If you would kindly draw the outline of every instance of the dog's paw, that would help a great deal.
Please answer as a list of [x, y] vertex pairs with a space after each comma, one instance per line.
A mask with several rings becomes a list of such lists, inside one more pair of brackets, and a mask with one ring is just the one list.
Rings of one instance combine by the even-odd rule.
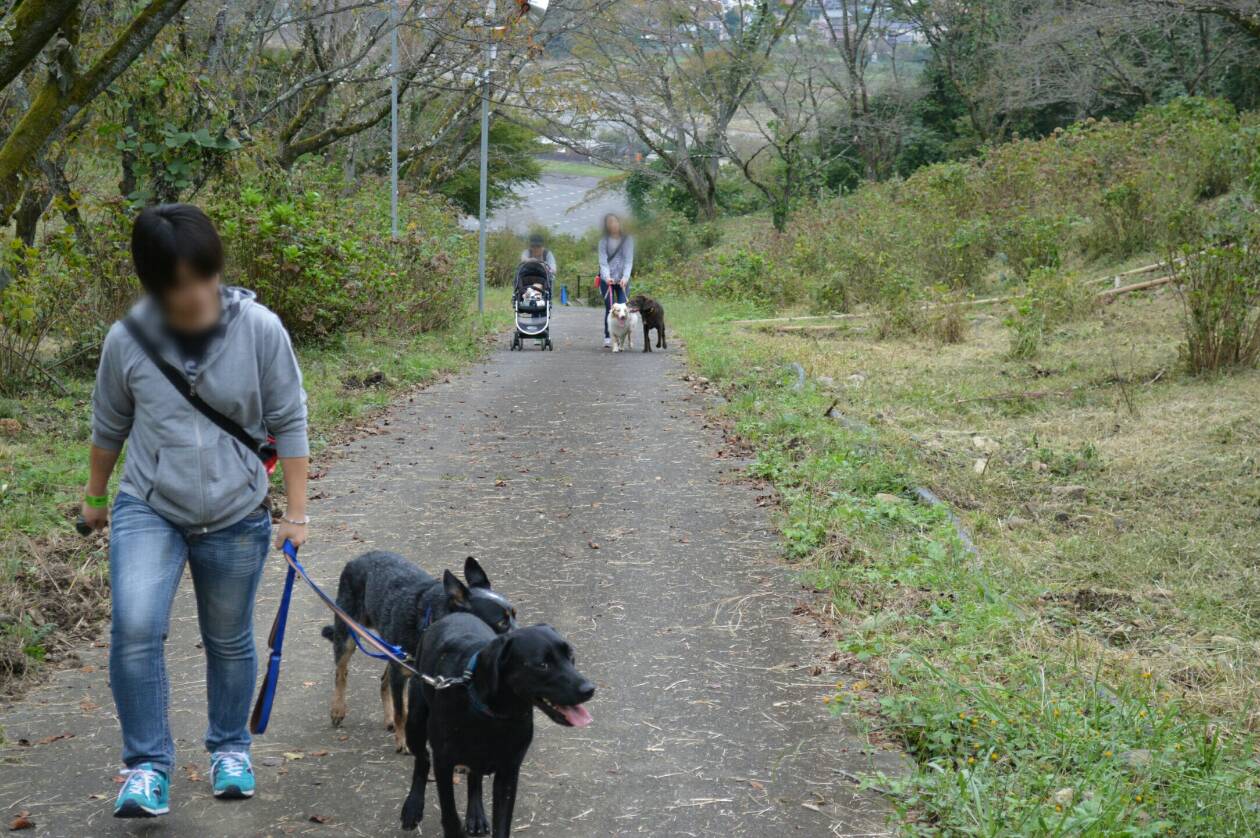
[[423, 816], [423, 810], [424, 804], [423, 797], [409, 795], [404, 804], [401, 815], [401, 829], [409, 831], [416, 830]]
[[330, 711], [330, 720], [333, 727], [336, 728], [340, 727], [347, 714], [347, 710], [346, 706], [343, 705], [339, 706], [334, 706]]
[[468, 836], [484, 836], [490, 834], [490, 825], [483, 807], [477, 807], [476, 809], [470, 808], [467, 814], [465, 826]]

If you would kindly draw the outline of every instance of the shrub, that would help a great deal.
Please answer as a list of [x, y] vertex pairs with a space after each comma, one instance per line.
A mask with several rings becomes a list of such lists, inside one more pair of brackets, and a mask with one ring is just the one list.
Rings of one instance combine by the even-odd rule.
[[777, 292], [766, 258], [759, 252], [741, 248], [720, 255], [716, 270], [704, 281], [703, 288], [708, 295], [728, 300], [765, 304], [776, 300]]
[[[248, 184], [207, 207], [219, 225], [228, 250], [229, 272], [258, 293], [261, 301], [278, 314], [296, 341], [323, 341], [348, 328], [381, 326], [404, 331], [424, 331], [443, 327], [464, 314], [469, 284], [475, 280], [474, 241], [460, 231], [450, 211], [426, 196], [409, 196], [405, 212], [409, 222], [397, 241], [390, 241], [387, 221], [368, 198], [359, 203], [354, 196], [340, 197], [332, 190], [304, 188], [301, 174], [290, 180]], [[305, 180], [308, 187], [320, 185], [317, 171]]]
[[1260, 357], [1260, 252], [1240, 245], [1235, 247], [1213, 247], [1201, 252], [1187, 250], [1175, 271], [1183, 306], [1186, 339], [1181, 352], [1189, 370], [1196, 375], [1209, 374], [1223, 369], [1254, 366]]
[[1025, 295], [1018, 299], [1006, 321], [1011, 337], [1010, 353], [1013, 358], [1026, 359], [1034, 357], [1038, 354], [1047, 334], [1056, 327], [1086, 314], [1094, 306], [1094, 296], [1087, 287], [1076, 281], [1075, 276], [1048, 269], [1039, 269], [1030, 276]]
[[527, 241], [510, 230], [496, 230], [489, 233], [487, 237], [487, 285], [494, 287], [510, 287], [513, 283], [520, 256]]
[[928, 320], [920, 285], [909, 274], [895, 270], [887, 276], [881, 287], [879, 296], [875, 303], [876, 309], [876, 334], [880, 339], [895, 336], [919, 333], [927, 326]]
[[1057, 269], [1061, 265], [1062, 257], [1061, 246], [1069, 223], [1067, 219], [1058, 217], [1025, 216], [1013, 219], [998, 227], [995, 236], [996, 245], [1005, 256], [1008, 265], [1016, 277], [1026, 280], [1035, 270], [1043, 268]]
[[932, 309], [927, 318], [929, 329], [934, 338], [944, 344], [956, 344], [965, 342], [969, 331], [969, 324], [963, 306], [957, 302], [943, 303]]

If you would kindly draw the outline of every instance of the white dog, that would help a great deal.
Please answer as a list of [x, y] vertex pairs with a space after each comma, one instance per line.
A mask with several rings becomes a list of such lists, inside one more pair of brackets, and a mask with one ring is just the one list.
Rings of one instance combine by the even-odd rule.
[[639, 326], [640, 313], [631, 310], [626, 303], [615, 303], [611, 306], [607, 319], [607, 323], [612, 342], [612, 351], [633, 350], [633, 334]]

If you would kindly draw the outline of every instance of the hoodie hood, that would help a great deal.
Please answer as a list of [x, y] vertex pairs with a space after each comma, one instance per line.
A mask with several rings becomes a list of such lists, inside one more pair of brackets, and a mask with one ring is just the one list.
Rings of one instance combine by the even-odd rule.
[[[220, 288], [221, 311], [218, 334], [210, 344], [196, 366], [204, 367], [216, 358], [230, 338], [235, 326], [242, 322], [249, 307], [256, 305], [257, 295], [251, 290], [242, 287], [225, 285]], [[194, 373], [196, 368], [189, 369], [185, 360], [179, 357], [165, 327], [164, 318], [155, 298], [146, 294], [132, 306], [129, 315], [150, 337], [166, 359], [187, 372]]]

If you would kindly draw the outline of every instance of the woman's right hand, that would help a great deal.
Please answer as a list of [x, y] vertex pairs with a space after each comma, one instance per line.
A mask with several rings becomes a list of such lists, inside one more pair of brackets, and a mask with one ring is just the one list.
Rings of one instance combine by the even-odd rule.
[[81, 514], [84, 521], [93, 531], [98, 531], [104, 528], [108, 525], [109, 517], [109, 511], [107, 507], [93, 507], [84, 502], [81, 507]]

